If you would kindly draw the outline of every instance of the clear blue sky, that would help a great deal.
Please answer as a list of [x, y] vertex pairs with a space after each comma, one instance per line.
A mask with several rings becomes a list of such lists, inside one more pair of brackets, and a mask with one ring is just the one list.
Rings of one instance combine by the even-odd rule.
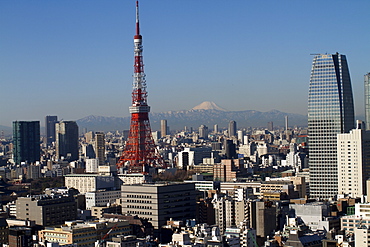
[[[309, 79], [313, 53], [341, 53], [347, 55], [355, 99], [356, 115], [363, 115], [363, 75], [370, 71], [370, 33], [367, 28], [370, 22], [370, 1], [320, 1], [267, 0], [259, 1], [237, 0], [140, 0], [141, 32], [143, 36], [145, 70], [149, 95], [148, 100], [152, 112], [190, 109], [204, 101], [212, 101], [224, 108], [231, 110], [252, 110], [266, 111], [275, 109], [286, 112], [306, 114]], [[62, 1], [44, 0], [0, 0], [0, 125], [10, 126], [13, 120], [42, 120], [47, 115], [55, 115], [66, 120], [76, 120], [88, 115], [117, 116], [129, 116], [128, 109], [131, 102], [133, 63], [133, 37], [135, 30], [135, 0], [66, 0]]]

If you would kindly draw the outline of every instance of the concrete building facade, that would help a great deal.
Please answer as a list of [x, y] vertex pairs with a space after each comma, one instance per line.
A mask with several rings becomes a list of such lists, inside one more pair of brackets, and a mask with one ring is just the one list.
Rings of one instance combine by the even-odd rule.
[[121, 189], [122, 193], [121, 198], [122, 214], [138, 215], [140, 217], [149, 219], [155, 229], [159, 229], [161, 226], [165, 225], [167, 220], [171, 218], [175, 220], [182, 220], [195, 218], [195, 188], [193, 183], [172, 183], [170, 184], [152, 184], [130, 185], [122, 185]]
[[16, 201], [17, 219], [26, 220], [31, 220], [35, 221], [37, 225], [47, 226], [61, 224], [68, 220], [75, 220], [77, 217], [77, 204], [74, 197], [65, 195], [59, 195], [55, 196], [47, 195], [35, 195], [37, 196], [23, 197], [19, 197]]
[[167, 131], [168, 132], [167, 120], [161, 120], [161, 136], [162, 138], [167, 136], [168, 135]]
[[96, 158], [98, 159], [99, 163], [99, 165], [104, 165], [105, 163], [106, 158], [105, 157], [105, 134], [102, 132], [96, 132], [95, 135], [95, 150]]
[[78, 190], [81, 194], [86, 194], [84, 193], [89, 192], [96, 191], [102, 189], [111, 189], [115, 187], [115, 181], [113, 176], [101, 176], [97, 174], [69, 174], [64, 176], [65, 180], [65, 186], [68, 188], [74, 188]]
[[120, 198], [121, 194], [121, 190], [97, 190], [99, 191], [90, 192], [86, 192], [85, 195], [86, 205], [86, 209], [88, 210], [95, 206], [107, 206], [108, 204], [112, 204], [116, 202], [116, 200]]
[[352, 130], [348, 133], [338, 134], [337, 139], [338, 168], [338, 193], [340, 194], [349, 195], [354, 198], [363, 196], [367, 194], [366, 187], [366, 182], [370, 177], [370, 131], [365, 131], [365, 127], [363, 121], [357, 121], [357, 128]]

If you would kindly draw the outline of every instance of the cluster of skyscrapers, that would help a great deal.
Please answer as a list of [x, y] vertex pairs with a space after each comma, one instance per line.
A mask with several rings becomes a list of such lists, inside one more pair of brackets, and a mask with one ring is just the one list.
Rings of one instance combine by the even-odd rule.
[[[78, 124], [74, 121], [58, 121], [56, 116], [46, 116], [45, 121], [46, 144], [50, 147], [54, 142], [58, 159], [75, 160], [79, 159], [79, 139]], [[40, 161], [40, 121], [13, 121], [13, 148], [14, 164], [21, 164], [22, 162], [29, 163], [35, 163], [36, 161]]]

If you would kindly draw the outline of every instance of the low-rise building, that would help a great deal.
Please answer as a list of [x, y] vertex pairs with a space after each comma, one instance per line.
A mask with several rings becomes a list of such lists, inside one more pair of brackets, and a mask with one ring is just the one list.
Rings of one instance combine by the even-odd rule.
[[101, 221], [96, 221], [83, 223], [79, 223], [75, 221], [67, 222], [63, 226], [59, 227], [51, 228], [46, 228], [38, 232], [39, 240], [42, 242], [48, 241], [49, 242], [56, 242], [62, 245], [74, 244], [77, 246], [95, 246], [95, 243], [101, 239], [107, 232], [111, 230], [110, 235], [113, 236], [118, 234], [123, 235], [127, 235], [131, 234], [131, 229], [127, 221], [111, 221], [103, 220]]
[[119, 190], [97, 190], [99, 191], [90, 192], [86, 192], [85, 196], [86, 204], [86, 209], [90, 209], [93, 207], [100, 207], [115, 203], [117, 199], [119, 199], [121, 195], [121, 191]]
[[330, 217], [330, 209], [328, 204], [322, 203], [308, 203], [306, 204], [290, 204], [289, 206], [291, 211], [296, 217], [300, 217], [306, 225], [310, 227], [310, 229], [314, 231], [318, 230], [331, 229], [335, 229], [339, 230], [340, 224], [340, 219], [335, 217]]
[[81, 194], [84, 194], [88, 192], [96, 191], [102, 189], [110, 189], [114, 188], [115, 184], [114, 177], [112, 176], [103, 176], [96, 174], [69, 174], [64, 176], [65, 178], [65, 186], [69, 188], [74, 188], [78, 190]]
[[63, 226], [59, 228], [48, 228], [39, 231], [38, 235], [40, 241], [57, 242], [62, 245], [71, 244], [76, 244], [76, 246], [94, 246], [94, 244], [97, 239], [96, 231], [94, 227], [86, 225], [75, 225], [71, 226]]
[[152, 181], [152, 176], [150, 175], [138, 173], [133, 173], [129, 174], [118, 174], [118, 178], [122, 181], [122, 183], [126, 185], [135, 184], [151, 183]]

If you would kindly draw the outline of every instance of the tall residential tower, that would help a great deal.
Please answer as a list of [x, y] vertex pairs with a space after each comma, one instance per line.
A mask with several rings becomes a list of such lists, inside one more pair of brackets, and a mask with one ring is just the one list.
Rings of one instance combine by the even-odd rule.
[[321, 54], [315, 55], [313, 61], [309, 88], [308, 111], [309, 152], [310, 186], [310, 196], [313, 198], [321, 198], [325, 199], [335, 197], [338, 193], [338, 173], [337, 150], [337, 134], [342, 133], [347, 133], [354, 128], [354, 111], [353, 98], [349, 71], [347, 63], [346, 56], [337, 53], [335, 54]]

